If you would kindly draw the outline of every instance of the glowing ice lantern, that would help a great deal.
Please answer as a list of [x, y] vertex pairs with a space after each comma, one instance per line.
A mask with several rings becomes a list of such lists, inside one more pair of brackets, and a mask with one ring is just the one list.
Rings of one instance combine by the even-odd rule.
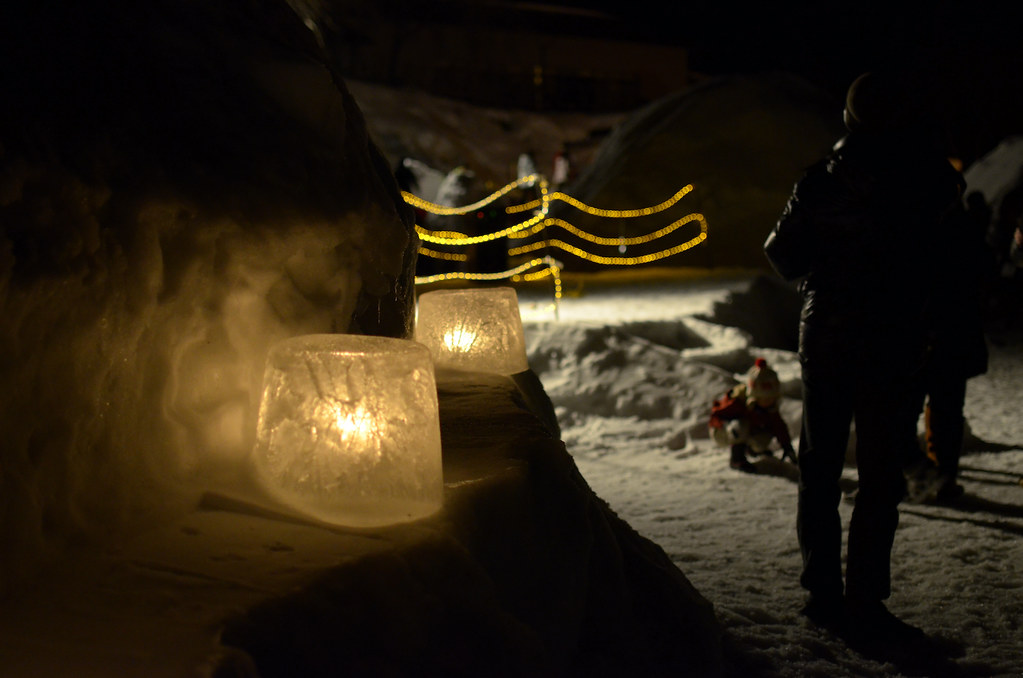
[[437, 393], [429, 351], [417, 342], [373, 336], [321, 334], [296, 337], [274, 345], [267, 358], [254, 458], [259, 479], [273, 498], [301, 513], [330, 523], [358, 527], [372, 527], [418, 519], [434, 513], [442, 506], [443, 483]]
[[440, 290], [424, 293], [418, 297], [416, 328], [416, 340], [430, 348], [436, 367], [511, 375], [528, 370], [523, 331], [516, 292], [508, 287], [474, 289]]

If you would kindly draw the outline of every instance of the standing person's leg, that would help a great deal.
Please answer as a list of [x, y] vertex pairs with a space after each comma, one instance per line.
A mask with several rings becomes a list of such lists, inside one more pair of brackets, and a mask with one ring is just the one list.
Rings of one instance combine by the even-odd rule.
[[857, 461], [859, 484], [856, 501], [849, 527], [846, 579], [846, 596], [850, 603], [876, 604], [890, 596], [890, 561], [895, 532], [899, 521], [898, 506], [904, 495], [906, 486], [903, 473], [904, 441], [915, 433], [917, 418], [913, 393], [907, 385], [893, 382], [880, 381], [874, 384], [867, 383], [859, 389], [856, 405]]
[[898, 508], [905, 486], [900, 456], [899, 440], [904, 438], [911, 426], [915, 431], [917, 419], [916, 410], [909, 406], [913, 401], [901, 383], [880, 383], [876, 389], [868, 389], [857, 402], [856, 420], [857, 434], [857, 463], [860, 485], [849, 528], [846, 576], [846, 602], [850, 642], [897, 647], [904, 651], [927, 639], [920, 629], [901, 621], [888, 610], [883, 602], [891, 594], [891, 551], [899, 519]]
[[797, 532], [803, 559], [803, 569], [799, 583], [811, 593], [811, 604], [825, 607], [824, 615], [840, 612], [843, 589], [841, 561], [842, 527], [838, 508], [841, 499], [840, 482], [850, 430], [852, 401], [844, 384], [812, 361], [803, 361], [804, 394], [802, 427], [799, 444], [798, 463], [800, 471], [797, 516]]

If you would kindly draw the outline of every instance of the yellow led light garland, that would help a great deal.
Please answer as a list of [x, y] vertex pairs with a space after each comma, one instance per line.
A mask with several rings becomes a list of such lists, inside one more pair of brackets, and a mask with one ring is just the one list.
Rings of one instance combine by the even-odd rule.
[[421, 246], [418, 251], [420, 255], [423, 255], [431, 258], [454, 261], [464, 262], [468, 260], [468, 255], [463, 253], [440, 252]]
[[[683, 197], [693, 190], [692, 184], [685, 186], [669, 199], [657, 205], [641, 209], [625, 210], [616, 210], [599, 208], [590, 206], [569, 195], [559, 192], [555, 192], [549, 195], [548, 201], [560, 200], [582, 211], [592, 215], [607, 218], [632, 218], [654, 214], [666, 210], [678, 202]], [[507, 207], [505, 212], [512, 213], [524, 212], [538, 208], [542, 200], [535, 200], [528, 203]]]
[[[534, 174], [514, 181], [480, 201], [460, 207], [445, 207], [422, 199], [407, 192], [401, 192], [406, 202], [425, 211], [442, 216], [465, 215], [486, 206], [523, 184], [536, 184], [540, 191], [540, 198], [525, 204], [506, 207], [506, 213], [535, 212], [531, 218], [500, 230], [479, 236], [471, 236], [455, 231], [433, 231], [416, 224], [415, 230], [423, 242], [451, 246], [473, 245], [505, 237], [521, 239], [540, 232], [551, 226], [557, 226], [586, 241], [599, 245], [617, 245], [624, 251], [625, 246], [647, 243], [665, 236], [686, 224], [696, 221], [700, 222], [700, 234], [681, 244], [649, 254], [630, 257], [597, 255], [558, 239], [550, 239], [507, 250], [510, 257], [554, 247], [588, 261], [604, 265], [629, 266], [653, 262], [689, 250], [707, 239], [707, 222], [702, 214], [691, 213], [654, 232], [639, 236], [606, 237], [589, 233], [562, 219], [548, 217], [551, 201], [560, 200], [586, 213], [603, 218], [632, 218], [654, 214], [668, 209], [694, 189], [688, 184], [669, 199], [650, 207], [631, 210], [614, 210], [592, 207], [562, 192], [548, 192], [548, 182], [542, 175]], [[563, 265], [553, 257], [543, 256], [505, 271], [493, 273], [452, 272], [414, 277], [417, 285], [456, 279], [480, 281], [507, 280], [536, 280], [551, 276], [554, 280], [556, 302], [562, 295], [560, 272]], [[421, 246], [419, 252], [425, 256], [454, 261], [468, 261], [467, 254], [441, 252]]]
[[548, 218], [542, 223], [545, 227], [549, 225], [558, 226], [582, 239], [595, 244], [617, 246], [624, 245], [628, 246], [647, 243], [665, 236], [676, 230], [682, 226], [693, 221], [700, 221], [702, 230], [706, 231], [706, 220], [702, 214], [696, 213], [691, 213], [656, 231], [640, 236], [626, 237], [622, 236], [616, 237], [610, 237], [598, 236], [581, 230], [570, 223], [557, 218]]
[[[551, 256], [537, 258], [506, 271], [491, 273], [481, 273], [453, 272], [415, 277], [415, 284], [426, 284], [458, 279], [464, 280], [485, 281], [516, 279], [521, 275], [523, 280], [530, 281], [552, 276], [555, 283], [555, 299], [561, 299], [561, 286], [560, 271], [563, 265]], [[527, 272], [540, 266], [546, 266], [540, 271]]]
[[549, 247], [555, 247], [590, 262], [607, 265], [628, 266], [643, 264], [659, 260], [690, 249], [706, 240], [706, 223], [701, 221], [701, 233], [697, 236], [682, 244], [660, 251], [644, 255], [632, 257], [609, 257], [591, 253], [557, 239], [551, 239], [518, 248], [509, 251], [509, 255], [514, 256]]
[[431, 213], [444, 216], [457, 215], [463, 215], [488, 205], [521, 185], [539, 182], [545, 186], [546, 180], [539, 175], [533, 174], [519, 179], [508, 184], [489, 196], [469, 205], [457, 207], [449, 207], [430, 202], [406, 191], [401, 192], [403, 199], [409, 204]]
[[421, 240], [435, 244], [454, 245], [468, 245], [491, 241], [531, 227], [543, 221], [545, 214], [539, 214], [531, 219], [495, 232], [479, 236], [465, 236], [458, 233], [459, 237], [444, 237], [438, 234], [453, 234], [449, 231], [431, 231], [416, 224], [416, 230]]

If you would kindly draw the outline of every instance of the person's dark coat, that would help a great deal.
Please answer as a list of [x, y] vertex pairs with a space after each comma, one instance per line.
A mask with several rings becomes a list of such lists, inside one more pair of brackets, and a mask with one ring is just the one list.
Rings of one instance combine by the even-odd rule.
[[923, 332], [936, 287], [936, 258], [953, 247], [948, 230], [935, 228], [960, 200], [962, 177], [936, 149], [924, 142], [907, 146], [906, 140], [853, 132], [838, 143], [832, 153], [809, 169], [797, 184], [777, 224], [765, 243], [765, 253], [775, 270], [788, 281], [802, 278], [801, 344], [816, 326], [831, 332], [853, 333], [881, 348], [888, 341], [890, 349], [923, 350]]
[[938, 276], [932, 300], [928, 307], [929, 351], [928, 362], [930, 367], [953, 378], [965, 380], [987, 372], [988, 352], [984, 331], [984, 308], [985, 278], [992, 256], [984, 240], [984, 232], [971, 220], [962, 206], [956, 206], [946, 220], [954, 244], [945, 250], [942, 265], [944, 272]]

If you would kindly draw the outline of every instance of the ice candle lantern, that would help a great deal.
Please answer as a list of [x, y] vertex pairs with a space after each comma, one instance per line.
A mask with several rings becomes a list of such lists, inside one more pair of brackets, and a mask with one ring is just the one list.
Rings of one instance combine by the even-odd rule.
[[429, 349], [413, 341], [383, 337], [339, 334], [315, 334], [287, 339], [272, 347], [267, 357], [253, 463], [262, 486], [273, 498], [297, 512], [336, 525], [372, 527], [414, 520], [435, 513], [443, 503], [443, 481], [437, 391]]
[[515, 290], [509, 287], [441, 290], [424, 293], [418, 297], [416, 328], [416, 340], [429, 348], [436, 367], [511, 375], [528, 370], [522, 322]]

